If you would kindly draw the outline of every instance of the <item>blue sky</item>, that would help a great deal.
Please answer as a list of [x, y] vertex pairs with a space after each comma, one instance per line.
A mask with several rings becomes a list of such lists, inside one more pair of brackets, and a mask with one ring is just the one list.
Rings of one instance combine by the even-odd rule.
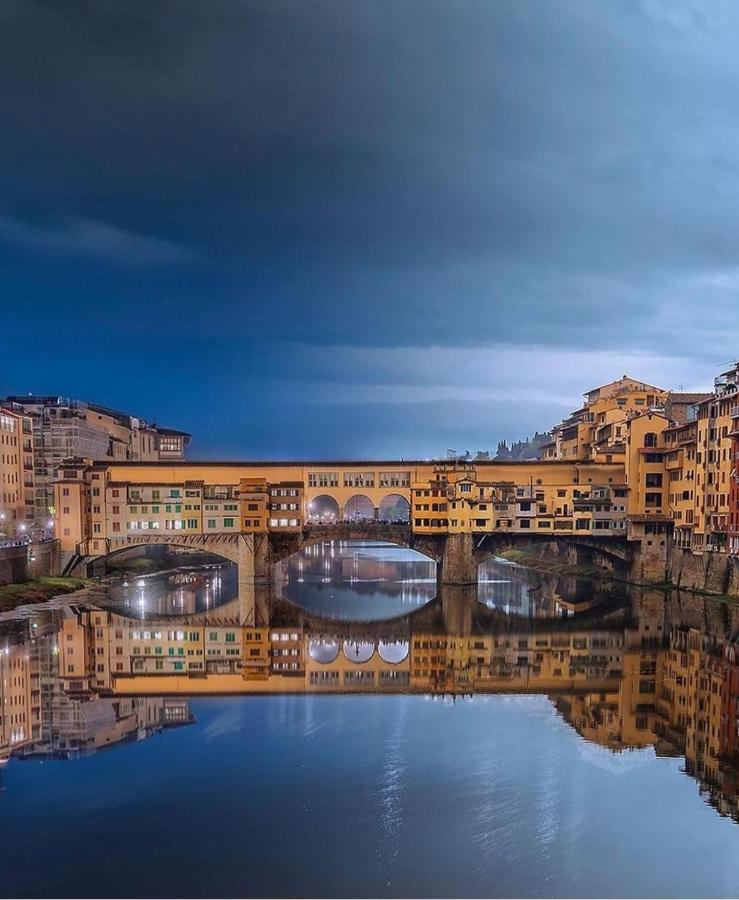
[[0, 393], [46, 392], [90, 398], [194, 433], [193, 456], [419, 456], [486, 447], [548, 427], [578, 405], [582, 390], [626, 373], [675, 389], [703, 389], [736, 353], [735, 321], [739, 283], [739, 119], [739, 11], [733, 3], [518, 0], [442, 2], [423, 0], [151, 2], [46, 4], [32, 0], [8, 0], [0, 10]]

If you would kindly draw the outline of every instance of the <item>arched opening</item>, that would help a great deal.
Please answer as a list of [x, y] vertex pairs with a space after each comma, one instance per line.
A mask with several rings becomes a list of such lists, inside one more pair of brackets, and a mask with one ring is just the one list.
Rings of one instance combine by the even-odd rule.
[[596, 578], [595, 573], [599, 570], [606, 574], [618, 571], [623, 565], [622, 561], [603, 550], [582, 545], [576, 541], [546, 536], [537, 540], [522, 537], [518, 538], [510, 537], [498, 545], [497, 551], [481, 559], [478, 568], [477, 590], [478, 600], [488, 608], [508, 615], [529, 618], [564, 618], [592, 611], [595, 607], [620, 605], [625, 595], [616, 580]]
[[410, 519], [410, 506], [408, 500], [400, 494], [390, 494], [383, 498], [379, 507], [379, 520], [392, 523], [408, 523]]
[[361, 664], [370, 660], [374, 654], [375, 646], [373, 642], [349, 640], [344, 641], [343, 648], [343, 652], [346, 659], [355, 664]]
[[311, 543], [282, 560], [275, 566], [274, 581], [276, 595], [300, 606], [311, 613], [325, 617], [361, 621], [389, 619], [412, 612], [435, 598], [437, 591], [437, 562], [417, 551], [400, 545], [374, 540], [325, 540]]
[[346, 502], [344, 510], [344, 520], [350, 522], [371, 521], [375, 519], [375, 507], [371, 500], [365, 495], [354, 495]]
[[308, 521], [312, 524], [333, 524], [339, 521], [340, 517], [340, 512], [338, 503], [334, 498], [328, 495], [318, 495], [309, 502], [308, 511]]
[[236, 599], [238, 595], [238, 569], [235, 563], [200, 548], [192, 548], [175, 545], [149, 543], [129, 546], [94, 561], [93, 574], [114, 577], [105, 582], [105, 597], [97, 597], [95, 602], [120, 614], [141, 619], [153, 617], [191, 615], [197, 613], [206, 613]]

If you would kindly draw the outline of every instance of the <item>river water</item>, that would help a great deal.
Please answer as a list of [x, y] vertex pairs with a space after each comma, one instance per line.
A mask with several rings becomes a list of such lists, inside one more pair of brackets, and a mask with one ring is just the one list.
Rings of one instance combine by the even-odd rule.
[[[399, 690], [313, 692], [306, 674], [303, 692], [265, 696], [202, 696], [203, 677], [192, 679], [193, 692], [143, 698], [94, 686], [97, 655], [94, 609], [106, 608], [131, 617], [131, 630], [186, 627], [198, 615], [224, 620], [235, 591], [232, 569], [219, 567], [125, 579], [103, 592], [76, 596], [45, 611], [27, 609], [3, 624], [3, 741], [22, 727], [13, 717], [39, 710], [35, 739], [13, 743], [0, 772], [0, 896], [736, 896], [739, 891], [739, 819], [730, 717], [736, 692], [730, 649], [734, 612], [707, 598], [631, 592], [536, 573], [497, 560], [486, 565], [476, 596], [437, 596], [428, 563], [395, 548], [363, 544], [320, 549], [288, 562], [275, 589], [307, 612], [290, 625], [310, 638], [311, 616], [320, 616], [320, 641], [328, 640], [326, 617], [336, 616], [336, 640], [376, 643], [389, 637], [406, 640], [408, 682]], [[68, 671], [81, 633], [90, 641], [83, 652], [88, 678]], [[28, 709], [18, 683], [28, 677]]]

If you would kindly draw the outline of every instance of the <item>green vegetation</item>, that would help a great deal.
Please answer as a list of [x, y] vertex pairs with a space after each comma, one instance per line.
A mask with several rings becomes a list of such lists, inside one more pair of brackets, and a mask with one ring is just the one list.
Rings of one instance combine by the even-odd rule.
[[43, 602], [57, 596], [75, 591], [92, 583], [89, 579], [60, 577], [44, 577], [23, 582], [0, 586], [0, 611], [7, 611], [24, 604]]
[[507, 560], [532, 569], [552, 574], [593, 580], [606, 581], [617, 580], [613, 572], [593, 564], [570, 564], [554, 559], [541, 556], [532, 551], [515, 549], [500, 552], [501, 557]]

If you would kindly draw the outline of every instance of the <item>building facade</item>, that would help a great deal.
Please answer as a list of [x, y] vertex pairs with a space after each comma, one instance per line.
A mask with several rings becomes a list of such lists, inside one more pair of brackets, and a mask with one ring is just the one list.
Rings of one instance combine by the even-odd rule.
[[473, 533], [567, 534], [627, 536], [627, 479], [623, 463], [549, 461], [449, 463], [423, 461], [238, 463], [107, 463], [71, 458], [60, 468], [55, 485], [56, 532], [65, 551], [83, 556], [104, 556], [138, 536], [195, 537], [214, 535], [299, 532], [307, 525], [329, 525], [336, 522], [405, 522], [418, 535]]
[[18, 412], [0, 405], [0, 535], [7, 537], [15, 537], [27, 530], [34, 520], [33, 467], [34, 454], [32, 429], [30, 418]]
[[136, 417], [87, 402], [52, 396], [11, 396], [1, 402], [8, 412], [20, 418], [24, 424], [24, 445], [30, 446], [32, 468], [27, 467], [28, 457], [25, 461], [24, 500], [28, 508], [28, 495], [32, 493], [32, 517], [39, 526], [53, 517], [54, 497], [53, 483], [63, 459], [80, 456], [95, 460], [142, 460], [183, 459], [190, 440], [189, 434], [151, 425]]

